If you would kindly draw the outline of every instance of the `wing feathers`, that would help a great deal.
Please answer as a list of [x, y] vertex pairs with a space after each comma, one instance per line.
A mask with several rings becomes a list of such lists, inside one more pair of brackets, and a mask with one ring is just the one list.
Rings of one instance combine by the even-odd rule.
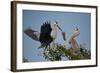
[[34, 30], [31, 29], [27, 29], [23, 32], [30, 37], [30, 38], [34, 40], [39, 41], [39, 39], [40, 33]]

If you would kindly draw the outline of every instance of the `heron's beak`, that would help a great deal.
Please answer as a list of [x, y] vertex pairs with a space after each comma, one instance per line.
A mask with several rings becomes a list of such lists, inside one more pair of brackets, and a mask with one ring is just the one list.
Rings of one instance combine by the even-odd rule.
[[63, 32], [61, 28], [57, 25], [57, 26], [59, 29], [59, 31], [60, 29], [62, 33]]
[[65, 32], [63, 32], [61, 28], [57, 25], [57, 26], [59, 29], [60, 30], [61, 30], [64, 42], [65, 40], [66, 42], [66, 36]]

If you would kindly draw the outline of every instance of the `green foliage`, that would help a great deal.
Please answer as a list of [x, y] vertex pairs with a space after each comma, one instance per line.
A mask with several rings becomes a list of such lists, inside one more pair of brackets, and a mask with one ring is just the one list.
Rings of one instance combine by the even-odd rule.
[[57, 61], [61, 60], [61, 58], [62, 52], [57, 49], [58, 48], [52, 47], [48, 46], [50, 47], [45, 48], [44, 53], [45, 60], [46, 59], [53, 61]]
[[44, 55], [45, 59], [52, 61], [57, 61], [62, 60], [62, 57], [65, 57], [70, 60], [77, 60], [86, 59], [90, 59], [91, 57], [90, 51], [85, 50], [87, 49], [80, 48], [80, 53], [76, 54], [74, 53], [72, 48], [67, 48], [63, 45], [56, 43], [52, 44], [54, 45], [48, 47], [44, 49]]

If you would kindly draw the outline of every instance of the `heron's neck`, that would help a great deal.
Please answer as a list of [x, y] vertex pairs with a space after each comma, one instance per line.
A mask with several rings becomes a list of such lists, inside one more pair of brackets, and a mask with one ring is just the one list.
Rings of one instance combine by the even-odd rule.
[[52, 29], [51, 34], [51, 35], [53, 39], [56, 39], [57, 35], [57, 28], [56, 27]]
[[80, 33], [80, 31], [75, 31], [73, 35], [72, 34], [72, 38], [73, 38], [77, 37]]

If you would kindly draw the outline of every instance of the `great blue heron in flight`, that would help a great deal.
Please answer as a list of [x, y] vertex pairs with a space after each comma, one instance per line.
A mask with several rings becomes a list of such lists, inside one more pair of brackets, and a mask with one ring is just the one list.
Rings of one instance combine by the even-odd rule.
[[[40, 48], [41, 47], [48, 47], [46, 46], [50, 45], [50, 43], [54, 41], [56, 39], [57, 35], [57, 29], [59, 29], [62, 33], [63, 34], [64, 33], [60, 27], [59, 26], [57, 21], [56, 21], [52, 24], [49, 22], [47, 21], [42, 24], [44, 25], [41, 25], [40, 32], [36, 31], [32, 29], [30, 29], [30, 28], [25, 30], [24, 33], [30, 37], [34, 40], [39, 41], [41, 44]], [[64, 41], [65, 39], [64, 38], [64, 34], [63, 37]]]

